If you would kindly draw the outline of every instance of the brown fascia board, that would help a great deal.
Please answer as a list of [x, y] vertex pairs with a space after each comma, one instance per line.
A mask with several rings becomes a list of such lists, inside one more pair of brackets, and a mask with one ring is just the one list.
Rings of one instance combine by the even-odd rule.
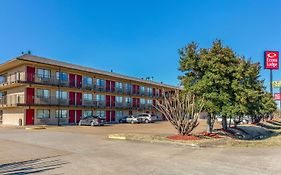
[[18, 60], [26, 61], [44, 64], [66, 68], [73, 69], [80, 71], [88, 72], [103, 75], [110, 76], [123, 79], [139, 82], [141, 82], [147, 84], [174, 89], [182, 89], [179, 87], [170, 85], [154, 82], [148, 81], [138, 78], [128, 76], [110, 72], [99, 70], [91, 68], [73, 64], [55, 60], [53, 59], [46, 58], [33, 55], [26, 54], [15, 58]]

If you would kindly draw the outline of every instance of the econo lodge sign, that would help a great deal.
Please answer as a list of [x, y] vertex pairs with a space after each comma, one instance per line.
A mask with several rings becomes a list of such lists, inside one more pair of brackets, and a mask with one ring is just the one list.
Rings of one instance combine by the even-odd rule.
[[281, 94], [279, 93], [275, 93], [274, 96], [274, 100], [281, 100]]
[[277, 51], [265, 51], [265, 69], [279, 69], [279, 52]]

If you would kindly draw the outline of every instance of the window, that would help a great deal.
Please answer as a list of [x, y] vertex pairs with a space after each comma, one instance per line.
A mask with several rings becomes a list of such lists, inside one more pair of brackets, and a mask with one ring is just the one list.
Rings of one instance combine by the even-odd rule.
[[122, 89], [123, 87], [121, 86], [123, 86], [121, 82], [116, 82], [115, 84], [115, 88], [118, 89]]
[[131, 103], [132, 102], [132, 98], [130, 97], [126, 97], [125, 100], [126, 103]]
[[63, 99], [67, 100], [68, 96], [66, 91], [56, 91], [56, 98], [59, 99]]
[[49, 98], [50, 96], [50, 90], [42, 89], [37, 89], [37, 98]]
[[97, 101], [101, 101], [101, 102], [105, 101], [105, 95], [102, 95], [98, 94], [97, 93], [96, 98]]
[[121, 96], [116, 96], [115, 100], [116, 100], [117, 103], [122, 103], [123, 99], [123, 97]]
[[153, 88], [149, 87], [147, 89], [148, 94], [151, 95], [152, 95], [152, 89]]
[[36, 114], [36, 118], [41, 119], [46, 118], [50, 118], [50, 110], [45, 110], [47, 109], [41, 110], [38, 109]]
[[145, 87], [143, 86], [140, 87], [140, 92], [143, 93], [145, 92]]
[[132, 87], [132, 85], [128, 83], [126, 83], [125, 86], [126, 91], [131, 91]]
[[93, 115], [93, 111], [89, 110], [85, 110], [84, 112], [83, 110], [83, 118], [92, 116]]
[[116, 117], [119, 119], [123, 117], [123, 111], [116, 111]]
[[56, 72], [56, 79], [59, 80], [64, 81], [68, 81], [68, 74], [64, 72]]
[[6, 82], [6, 76], [2, 75], [0, 75], [0, 82], [1, 84]]
[[96, 115], [102, 118], [105, 118], [105, 111], [101, 110], [103, 111], [96, 111]]
[[57, 117], [62, 118], [67, 118], [67, 110], [56, 110], [56, 118], [59, 118]]
[[145, 104], [145, 99], [141, 98], [140, 100], [140, 104]]
[[83, 77], [83, 84], [86, 85], [92, 85], [93, 83], [93, 79], [90, 77], [85, 77], [87, 76]]
[[105, 85], [105, 81], [102, 79], [96, 79], [96, 82], [97, 86], [104, 86]]
[[51, 71], [47, 69], [37, 69], [37, 76], [40, 78], [50, 78], [51, 76]]
[[92, 101], [93, 99], [93, 95], [91, 94], [83, 94], [83, 100], [86, 101]]
[[149, 99], [147, 100], [147, 104], [152, 105], [152, 101], [153, 100]]

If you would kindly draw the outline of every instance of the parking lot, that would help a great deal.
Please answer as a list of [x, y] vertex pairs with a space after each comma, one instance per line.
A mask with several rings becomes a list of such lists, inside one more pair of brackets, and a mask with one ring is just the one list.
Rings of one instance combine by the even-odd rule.
[[152, 124], [127, 124], [98, 127], [80, 127], [76, 126], [58, 127], [50, 127], [44, 130], [27, 130], [15, 128], [0, 128], [0, 174], [21, 174], [28, 173], [51, 174], [178, 174], [280, 174], [281, 167], [280, 156], [281, 147], [259, 148], [194, 148], [165, 144], [157, 144], [107, 139], [105, 135], [113, 133], [136, 133], [149, 134], [153, 133], [158, 134], [171, 134], [176, 133], [174, 129], [170, 127], [167, 122], [160, 122]]

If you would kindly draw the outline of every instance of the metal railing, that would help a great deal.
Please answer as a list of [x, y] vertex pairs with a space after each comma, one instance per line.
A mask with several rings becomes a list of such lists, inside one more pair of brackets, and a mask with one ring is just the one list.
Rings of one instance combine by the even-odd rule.
[[[23, 83], [34, 83], [46, 85], [60, 86], [65, 87], [69, 87], [70, 83], [69, 79], [65, 80], [58, 80], [56, 76], [45, 76], [38, 74], [31, 74], [24, 72], [18, 72], [6, 75], [5, 76], [0, 83], [0, 87], [1, 86], [18, 82]], [[147, 91], [143, 92], [136, 90], [137, 91], [132, 91], [132, 89], [120, 88], [114, 88], [114, 90], [110, 89], [106, 89], [105, 84], [104, 86], [100, 86], [93, 83], [93, 84], [82, 83], [82, 89], [89, 90], [93, 90], [101, 92], [109, 92], [127, 95], [145, 96], [150, 97], [158, 98], [162, 97], [162, 94], [156, 92], [154, 93], [148, 93]], [[76, 88], [81, 88], [79, 87], [73, 87]]]
[[25, 100], [24, 95], [20, 94], [15, 94], [17, 95], [8, 95], [0, 97], [0, 104], [2, 107], [6, 107], [17, 106], [17, 104], [24, 103]]

